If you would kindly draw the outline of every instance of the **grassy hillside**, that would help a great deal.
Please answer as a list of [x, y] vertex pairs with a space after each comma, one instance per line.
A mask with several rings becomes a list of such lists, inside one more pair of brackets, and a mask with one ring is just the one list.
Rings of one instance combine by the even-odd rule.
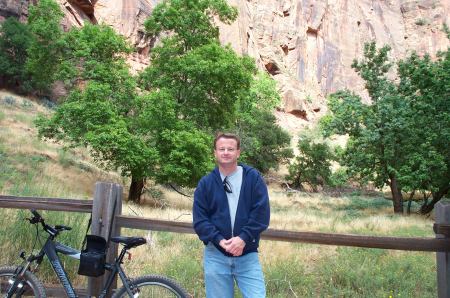
[[[295, 244], [271, 241], [261, 241], [260, 257], [264, 268], [269, 297], [436, 297], [436, 273], [435, 254], [373, 249], [365, 249], [306, 244]], [[65, 150], [62, 145], [38, 140], [32, 122], [38, 113], [51, 113], [51, 108], [3, 91], [0, 94], [0, 193], [10, 195], [76, 198], [92, 197], [95, 181], [111, 181], [126, 183], [117, 173], [104, 171], [92, 163], [86, 150], [78, 149]], [[272, 211], [271, 227], [279, 229], [377, 235], [435, 237], [432, 231], [433, 220], [418, 216], [401, 217], [393, 215], [391, 202], [383, 198], [382, 194], [367, 196], [356, 193], [336, 198], [318, 194], [293, 193], [288, 194], [275, 185], [269, 185]], [[133, 261], [126, 263], [127, 270], [135, 276], [142, 274], [159, 273], [172, 277], [182, 284], [196, 297], [204, 297], [201, 260], [203, 244], [193, 235], [123, 229], [124, 234], [146, 236], [150, 244], [134, 250]], [[192, 200], [174, 192], [155, 186], [152, 190], [153, 198], [146, 196], [146, 204], [140, 206], [124, 204], [124, 213], [148, 217], [190, 222]], [[17, 261], [17, 251], [21, 248], [32, 249], [34, 233], [22, 219], [28, 215], [26, 210], [0, 209], [0, 240], [2, 252], [0, 265]], [[51, 223], [65, 223], [76, 228], [62, 237], [62, 241], [79, 247], [83, 238], [87, 223], [87, 215], [47, 211], [46, 216]], [[77, 264], [64, 260], [77, 284], [83, 284], [85, 279], [74, 274]], [[46, 282], [56, 282], [48, 266], [38, 273]]]

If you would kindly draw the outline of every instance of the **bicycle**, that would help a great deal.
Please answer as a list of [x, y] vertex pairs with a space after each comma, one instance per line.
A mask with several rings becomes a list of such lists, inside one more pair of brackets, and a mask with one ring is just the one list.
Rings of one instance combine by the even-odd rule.
[[[23, 260], [22, 264], [18, 266], [6, 266], [0, 267], [0, 291], [1, 297], [31, 297], [46, 298], [45, 288], [42, 282], [38, 279], [34, 273], [43, 260], [44, 256], [47, 256], [53, 269], [69, 298], [76, 298], [78, 297], [62, 265], [58, 255], [60, 253], [76, 259], [80, 259], [81, 251], [75, 249], [55, 241], [55, 239], [61, 232], [71, 230], [71, 227], [60, 225], [51, 226], [45, 223], [45, 221], [38, 212], [34, 210], [30, 210], [33, 216], [27, 219], [31, 224], [36, 226], [36, 239], [39, 239], [39, 224], [41, 224], [43, 230], [49, 234], [46, 241], [43, 243], [39, 242], [42, 246], [38, 254], [31, 253], [27, 258], [25, 252], [21, 252], [20, 256]], [[112, 264], [105, 262], [103, 269], [109, 270], [110, 274], [102, 289], [99, 298], [105, 298], [116, 276], [119, 275], [122, 282], [123, 286], [113, 294], [113, 298], [126, 297], [156, 297], [160, 298], [167, 297], [189, 297], [188, 292], [174, 281], [163, 276], [155, 275], [147, 275], [132, 279], [128, 278], [121, 265], [128, 250], [146, 243], [146, 239], [141, 237], [128, 237], [121, 236], [117, 237], [111, 237], [110, 241], [124, 245], [119, 255]]]

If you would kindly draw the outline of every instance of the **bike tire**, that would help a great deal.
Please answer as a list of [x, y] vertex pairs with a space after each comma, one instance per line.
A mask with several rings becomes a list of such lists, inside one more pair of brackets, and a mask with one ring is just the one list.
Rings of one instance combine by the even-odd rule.
[[[11, 297], [25, 297], [46, 298], [44, 286], [40, 280], [32, 273], [30, 271], [26, 271], [24, 275], [23, 284], [23, 288], [19, 289], [22, 293], [15, 292]], [[0, 297], [5, 297], [8, 290], [11, 285], [9, 282], [16, 274], [20, 269], [14, 266], [5, 266], [0, 268]]]
[[[139, 297], [144, 298], [164, 298], [169, 297], [186, 298], [191, 297], [187, 292], [187, 291], [174, 281], [168, 278], [162, 276], [154, 275], [148, 275], [140, 277], [131, 280], [130, 284], [135, 288], [139, 288]], [[114, 295], [113, 298], [121, 298], [130, 297], [127, 293], [126, 289], [123, 285]]]

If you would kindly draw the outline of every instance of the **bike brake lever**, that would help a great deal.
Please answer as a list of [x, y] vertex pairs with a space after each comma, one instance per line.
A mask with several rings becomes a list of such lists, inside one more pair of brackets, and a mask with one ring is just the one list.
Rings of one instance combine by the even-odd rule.
[[40, 222], [40, 219], [38, 218], [32, 217], [34, 218], [26, 218], [26, 220], [27, 220], [32, 224], [36, 224]]
[[26, 254], [24, 250], [20, 251], [19, 257], [23, 259], [24, 260], [26, 260]]

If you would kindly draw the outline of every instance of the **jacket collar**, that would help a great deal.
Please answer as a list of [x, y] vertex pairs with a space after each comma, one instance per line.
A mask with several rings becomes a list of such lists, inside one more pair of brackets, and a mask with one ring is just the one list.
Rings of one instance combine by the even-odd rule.
[[[243, 163], [238, 163], [238, 166], [241, 166], [243, 170], [243, 176], [245, 176], [248, 172], [251, 168], [252, 169], [251, 167]], [[216, 166], [213, 171], [214, 175], [217, 177], [218, 177], [221, 181], [220, 176], [221, 178], [220, 173], [218, 166]]]

